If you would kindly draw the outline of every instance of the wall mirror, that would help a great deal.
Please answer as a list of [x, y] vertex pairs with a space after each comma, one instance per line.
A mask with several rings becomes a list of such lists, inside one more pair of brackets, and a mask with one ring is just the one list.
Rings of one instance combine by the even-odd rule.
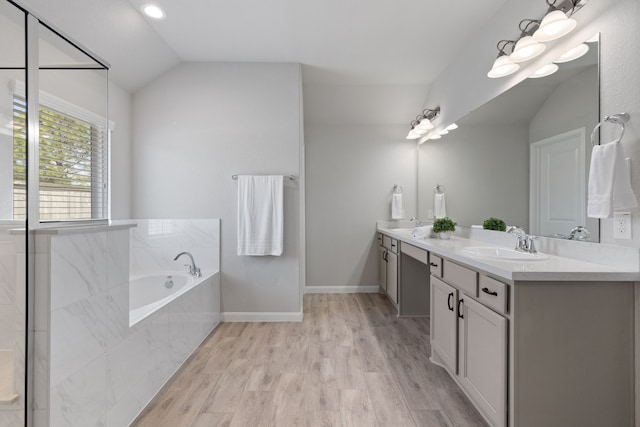
[[499, 217], [509, 225], [519, 225], [532, 234], [554, 237], [568, 237], [575, 226], [586, 226], [591, 234], [589, 241], [599, 242], [599, 220], [586, 217], [587, 180], [592, 145], [589, 136], [599, 120], [599, 37], [593, 37], [587, 44], [590, 48], [585, 55], [573, 61], [560, 64], [557, 72], [547, 77], [526, 79], [458, 121], [459, 128], [437, 140], [429, 140], [419, 146], [418, 187], [418, 212], [420, 219], [432, 218], [435, 185], [443, 185], [446, 190], [446, 214], [462, 226], [481, 225], [489, 217]]

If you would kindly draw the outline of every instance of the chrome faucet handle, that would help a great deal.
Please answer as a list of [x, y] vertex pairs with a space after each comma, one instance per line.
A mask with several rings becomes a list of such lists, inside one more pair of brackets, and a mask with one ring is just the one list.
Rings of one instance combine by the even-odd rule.
[[528, 252], [533, 254], [537, 253], [537, 250], [533, 241], [538, 239], [538, 236], [528, 235], [527, 236], [527, 250]]

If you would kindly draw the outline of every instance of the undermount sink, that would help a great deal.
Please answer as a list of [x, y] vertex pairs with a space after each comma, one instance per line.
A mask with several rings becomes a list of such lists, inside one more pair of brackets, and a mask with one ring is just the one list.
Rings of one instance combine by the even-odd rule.
[[468, 247], [461, 249], [460, 253], [471, 257], [499, 260], [518, 261], [538, 261], [547, 259], [547, 255], [540, 253], [530, 253], [507, 248], [486, 246], [477, 246], [473, 247]]

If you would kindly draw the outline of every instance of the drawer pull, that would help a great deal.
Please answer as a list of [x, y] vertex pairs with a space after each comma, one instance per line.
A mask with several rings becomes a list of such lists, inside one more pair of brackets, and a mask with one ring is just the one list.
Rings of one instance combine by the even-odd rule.
[[453, 299], [454, 293], [452, 292], [448, 294], [448, 308], [450, 311], [454, 311], [453, 303]]
[[430, 266], [434, 267], [438, 267], [438, 264], [432, 262], [431, 261]]
[[464, 316], [461, 310], [461, 305], [462, 305], [464, 300], [462, 299], [461, 298], [458, 302], [457, 309], [457, 315], [460, 319], [464, 319]]
[[490, 291], [487, 287], [483, 287], [482, 290], [485, 293], [489, 295], [496, 296], [498, 296], [498, 293], [495, 291]]

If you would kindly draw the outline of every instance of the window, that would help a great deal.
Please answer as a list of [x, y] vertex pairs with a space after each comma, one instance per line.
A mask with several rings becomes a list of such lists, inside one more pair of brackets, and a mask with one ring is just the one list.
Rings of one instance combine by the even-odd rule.
[[[106, 119], [97, 117], [91, 118], [91, 114], [60, 100], [47, 104], [45, 98], [52, 100], [52, 96], [44, 97], [41, 93], [39, 115], [39, 217], [41, 222], [50, 221], [72, 221], [108, 218], [107, 157], [108, 134], [105, 130]], [[26, 219], [26, 141], [25, 137], [26, 121], [26, 103], [24, 97], [14, 94], [13, 109], [14, 135], [14, 160], [13, 164], [14, 180], [13, 200], [14, 204], [14, 219]], [[49, 104], [59, 104], [53, 107]]]

